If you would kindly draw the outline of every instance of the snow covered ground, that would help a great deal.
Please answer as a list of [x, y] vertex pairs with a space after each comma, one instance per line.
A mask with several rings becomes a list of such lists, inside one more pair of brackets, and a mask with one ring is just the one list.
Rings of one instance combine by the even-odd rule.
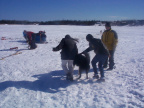
[[[61, 65], [60, 52], [53, 52], [52, 48], [58, 45], [61, 40], [66, 34], [70, 34], [74, 38], [78, 38], [80, 42], [77, 45], [80, 53], [88, 47], [88, 43], [85, 38], [86, 35], [90, 33], [97, 38], [101, 37], [100, 30], [104, 31], [104, 26], [57, 26], [23, 25], [0, 25], [0, 38], [6, 37], [6, 40], [0, 40], [0, 58], [10, 56], [1, 61], [0, 59], [0, 108], [61, 108], [144, 108], [144, 43], [144, 26], [132, 27], [127, 26], [119, 27], [114, 26], [112, 27], [118, 34], [119, 40], [117, 48], [115, 53], [115, 57], [116, 69], [112, 71], [105, 71], [106, 82], [101, 83], [97, 83], [96, 79], [92, 79], [93, 73], [92, 67], [89, 73], [89, 78], [87, 81], [85, 73], [82, 74], [82, 78], [80, 80], [76, 80], [72, 82], [65, 80], [65, 74], [62, 70]], [[38, 48], [34, 50], [28, 50], [27, 47], [28, 46], [24, 39], [22, 34], [23, 30], [37, 32], [41, 30], [45, 30], [46, 32], [48, 44], [37, 44]], [[74, 79], [76, 79], [78, 74], [77, 67], [75, 67], [74, 75]], [[21, 54], [9, 56], [17, 51], [23, 52]], [[13, 47], [18, 47], [18, 50], [8, 50]], [[90, 52], [91, 60], [95, 53]]]

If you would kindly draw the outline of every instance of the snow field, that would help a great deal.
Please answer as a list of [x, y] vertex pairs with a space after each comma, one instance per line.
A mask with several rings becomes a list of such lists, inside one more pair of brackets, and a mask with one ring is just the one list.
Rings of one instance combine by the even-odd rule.
[[[0, 58], [7, 56], [21, 50], [22, 54], [20, 54], [8, 57], [3, 60], [0, 60], [0, 108], [56, 108], [54, 107], [63, 108], [143, 108], [144, 104], [144, 73], [143, 69], [144, 65], [144, 47], [143, 43], [144, 39], [144, 26], [133, 27], [125, 26], [121, 27], [113, 26], [112, 29], [116, 31], [118, 35], [119, 42], [115, 53], [115, 57], [116, 69], [112, 71], [105, 71], [106, 82], [102, 83], [97, 83], [95, 79], [92, 78], [93, 74], [92, 66], [89, 74], [89, 78], [87, 81], [85, 73], [82, 74], [82, 79], [71, 82], [65, 80], [65, 74], [62, 69], [61, 66], [60, 52], [53, 52], [52, 48], [58, 45], [61, 40], [66, 34], [70, 34], [74, 38], [78, 38], [79, 42], [77, 45], [80, 53], [88, 47], [88, 43], [85, 38], [86, 34], [91, 34], [97, 38], [101, 38], [100, 30], [104, 31], [104, 26], [53, 26], [31, 25], [0, 25], [0, 38], [5, 36], [7, 40], [0, 40]], [[37, 44], [38, 48], [34, 50], [27, 50], [27, 44], [24, 39], [22, 34], [23, 30], [37, 32], [41, 30], [45, 30], [46, 32], [48, 44]], [[74, 76], [74, 80], [78, 77], [77, 72], [78, 74], [77, 67], [75, 67]], [[18, 47], [18, 50], [8, 50], [12, 47]], [[91, 60], [95, 54], [93, 52], [90, 52]]]

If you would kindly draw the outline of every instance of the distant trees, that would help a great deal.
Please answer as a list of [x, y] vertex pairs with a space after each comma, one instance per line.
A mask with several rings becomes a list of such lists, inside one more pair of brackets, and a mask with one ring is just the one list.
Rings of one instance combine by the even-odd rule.
[[13, 20], [0, 20], [0, 24], [38, 24], [40, 22], [35, 22], [25, 21], [27, 20], [23, 21]]
[[[85, 20], [87, 21], [75, 20], [64, 20], [48, 21], [44, 21], [46, 22], [40, 21], [29, 21], [23, 20], [25, 21], [11, 20], [0, 20], [0, 24], [17, 24], [30, 25], [34, 24], [45, 25], [78, 25], [89, 26], [94, 25], [96, 24], [100, 26], [105, 24], [106, 21], [107, 23], [107, 21], [91, 20], [92, 21]], [[144, 25], [144, 20], [122, 20], [120, 21], [110, 21], [112, 25], [119, 26], [123, 26], [127, 25], [132, 26]]]
[[84, 21], [70, 20], [59, 20], [57, 21], [50, 21], [44, 22], [40, 22], [39, 25], [93, 25], [98, 21]]
[[140, 26], [144, 25], [144, 20], [124, 20], [120, 21], [114, 21], [113, 20], [112, 25], [123, 26], [127, 25], [132, 26]]

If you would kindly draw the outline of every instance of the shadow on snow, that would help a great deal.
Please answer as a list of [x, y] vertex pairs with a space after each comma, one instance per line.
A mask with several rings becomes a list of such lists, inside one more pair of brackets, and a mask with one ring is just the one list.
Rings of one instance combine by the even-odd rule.
[[[87, 82], [81, 81], [79, 82], [75, 81], [75, 80], [71, 82], [72, 81], [67, 81], [65, 75], [64, 71], [62, 70], [55, 70], [57, 71], [52, 71], [48, 73], [31, 76], [38, 79], [34, 81], [9, 81], [1, 82], [0, 85], [0, 91], [2, 91], [10, 87], [14, 87], [18, 89], [24, 88], [27, 89], [37, 91], [47, 92], [50, 93], [54, 93], [65, 90], [64, 88], [65, 88], [71, 85], [71, 84], [84, 83], [89, 83]], [[78, 70], [76, 70], [75, 69], [74, 74], [78, 74]], [[91, 72], [92, 72], [92, 70], [88, 71]], [[86, 74], [84, 73], [83, 73], [84, 75]]]

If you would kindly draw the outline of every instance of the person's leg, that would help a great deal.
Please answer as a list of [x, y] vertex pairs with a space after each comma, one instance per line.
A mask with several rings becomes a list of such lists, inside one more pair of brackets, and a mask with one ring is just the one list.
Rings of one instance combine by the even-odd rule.
[[98, 63], [98, 65], [101, 77], [104, 77], [103, 65], [101, 61]]
[[68, 60], [68, 68], [70, 73], [73, 73], [73, 60]]
[[73, 69], [74, 71], [73, 66], [73, 60], [68, 60], [68, 67], [70, 75], [70, 80], [73, 80]]
[[98, 64], [101, 76], [101, 78], [104, 78], [104, 74], [103, 65], [105, 62], [108, 56], [104, 55], [101, 55], [100, 57], [99, 64]]
[[67, 67], [68, 60], [62, 60], [62, 68], [67, 75], [69, 71]]
[[98, 62], [98, 57], [99, 59], [98, 55], [94, 55], [96, 56], [92, 59], [91, 63], [94, 71], [94, 78], [96, 76], [98, 79], [98, 75], [96, 63]]
[[114, 50], [110, 50], [109, 53], [110, 53], [109, 64], [109, 69], [113, 69], [114, 63], [115, 65], [114, 60], [114, 53], [115, 51]]
[[71, 65], [70, 67], [71, 63], [69, 65], [69, 60], [62, 60], [62, 67], [66, 74], [66, 80], [73, 80], [73, 78], [71, 74], [69, 69], [71, 69]]
[[68, 66], [69, 72], [71, 75], [72, 78], [73, 76], [73, 69], [74, 71], [73, 66], [73, 60], [68, 60]]
[[107, 57], [103, 65], [103, 68], [107, 68], [108, 62], [108, 57]]

